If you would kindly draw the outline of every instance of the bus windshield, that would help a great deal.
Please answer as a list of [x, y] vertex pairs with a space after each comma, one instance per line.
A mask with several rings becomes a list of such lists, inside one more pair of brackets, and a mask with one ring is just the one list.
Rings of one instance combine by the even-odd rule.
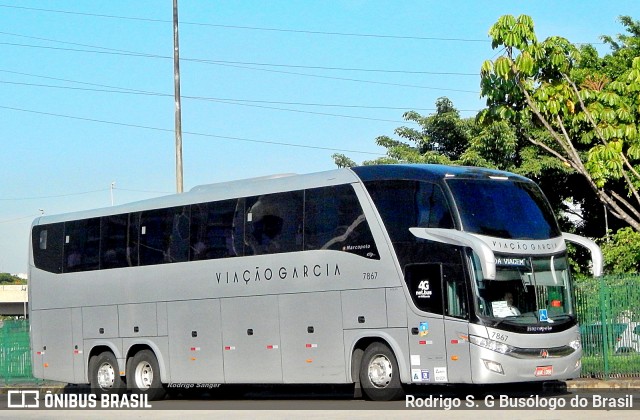
[[[477, 289], [477, 309], [479, 317], [500, 323], [504, 321], [511, 323], [529, 325], [545, 325], [574, 319], [574, 309], [572, 305], [572, 295], [568, 264], [566, 255], [542, 256], [533, 257], [496, 254], [496, 280], [484, 280], [477, 268], [475, 275], [475, 285]], [[479, 267], [478, 261], [474, 261], [474, 266]]]
[[464, 179], [450, 178], [447, 182], [458, 208], [463, 231], [494, 237], [509, 239], [547, 239], [561, 235], [552, 211], [538, 187], [534, 183], [506, 180], [484, 179]]

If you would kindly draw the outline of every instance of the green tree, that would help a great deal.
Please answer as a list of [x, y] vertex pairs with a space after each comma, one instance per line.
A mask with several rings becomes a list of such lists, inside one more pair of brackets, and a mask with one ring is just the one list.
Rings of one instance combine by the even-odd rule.
[[579, 49], [562, 37], [551, 37], [541, 42], [537, 41], [531, 17], [523, 15], [517, 18], [508, 15], [500, 18], [490, 31], [493, 48], [502, 48], [503, 53], [493, 61], [488, 60], [482, 65], [481, 74], [482, 95], [486, 98], [488, 108], [482, 111], [479, 119], [484, 122], [507, 121], [516, 127], [540, 127], [546, 131], [547, 136], [533, 136], [534, 130], [519, 130], [529, 143], [580, 175], [595, 196], [604, 203], [612, 214], [640, 232], [640, 166], [640, 138], [638, 131], [640, 112], [640, 59], [638, 55], [640, 26], [627, 17], [620, 19], [632, 36], [618, 36], [619, 43], [607, 38], [615, 52], [601, 60], [592, 48]]
[[631, 227], [626, 227], [619, 230], [601, 244], [606, 271], [615, 274], [636, 273], [640, 272], [640, 232], [634, 231]]
[[0, 273], [0, 285], [9, 285], [22, 284], [26, 284], [25, 280], [13, 275], [12, 275], [8, 273]]

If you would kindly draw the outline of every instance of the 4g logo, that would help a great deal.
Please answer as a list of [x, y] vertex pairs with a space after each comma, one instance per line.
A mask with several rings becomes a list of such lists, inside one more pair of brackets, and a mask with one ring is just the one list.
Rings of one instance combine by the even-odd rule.
[[39, 391], [35, 390], [13, 390], [8, 392], [8, 408], [39, 408], [40, 404], [39, 399]]
[[417, 298], [430, 298], [433, 292], [430, 288], [429, 280], [421, 280], [417, 287], [416, 294]]

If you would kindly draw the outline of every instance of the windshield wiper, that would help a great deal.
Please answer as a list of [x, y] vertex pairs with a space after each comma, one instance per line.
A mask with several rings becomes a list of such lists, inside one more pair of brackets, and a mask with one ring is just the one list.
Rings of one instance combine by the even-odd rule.
[[493, 327], [497, 327], [498, 326], [505, 320], [511, 318], [516, 318], [519, 316], [515, 315], [510, 315], [503, 318], [502, 318], [493, 325]]
[[560, 314], [549, 318], [555, 321], [561, 320], [565, 320], [567, 319], [572, 320], [574, 317], [572, 315], [564, 314]]

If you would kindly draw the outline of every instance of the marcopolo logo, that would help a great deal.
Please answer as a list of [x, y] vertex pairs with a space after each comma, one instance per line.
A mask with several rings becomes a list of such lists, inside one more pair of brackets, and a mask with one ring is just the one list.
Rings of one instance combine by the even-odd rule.
[[39, 398], [40, 394], [38, 390], [9, 390], [7, 396], [8, 394], [8, 408], [40, 408], [40, 402]]

